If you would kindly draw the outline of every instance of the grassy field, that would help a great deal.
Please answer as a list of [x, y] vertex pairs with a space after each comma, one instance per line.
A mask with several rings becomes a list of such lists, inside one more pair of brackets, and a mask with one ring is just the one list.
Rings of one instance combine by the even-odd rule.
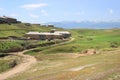
[[[36, 65], [32, 65], [32, 68], [29, 69], [21, 74], [19, 74], [12, 78], [7, 79], [10, 80], [71, 80], [69, 79], [76, 80], [88, 80], [86, 79], [95, 80], [110, 80], [108, 79], [115, 80], [119, 80], [120, 72], [120, 54], [120, 48], [115, 48], [117, 49], [109, 50], [102, 51], [98, 54], [87, 56], [85, 56], [81, 57], [77, 55], [72, 53], [66, 54], [67, 53], [51, 54], [45, 54], [41, 53], [39, 57], [41, 59]], [[117, 76], [119, 77], [116, 77]]]
[[[75, 40], [70, 43], [62, 45], [61, 45], [54, 47], [48, 47], [50, 48], [46, 50], [42, 50], [41, 53], [49, 54], [52, 53], [73, 53], [75, 52], [80, 53], [85, 50], [88, 49], [95, 49], [97, 50], [109, 48], [115, 48], [120, 46], [120, 29], [114, 29], [104, 30], [100, 30], [84, 29], [71, 29], [73, 30], [69, 30], [72, 34], [72, 36]], [[37, 57], [39, 55], [38, 53]]]
[[[42, 26], [33, 24], [27, 25], [25, 24], [27, 23], [20, 23], [16, 24], [10, 24], [12, 25], [6, 24], [0, 24], [0, 38], [2, 38], [10, 36], [23, 37], [25, 34], [26, 33], [30, 31], [46, 32], [48, 32], [52, 29], [54, 29], [52, 27]], [[20, 51], [30, 47], [36, 47], [34, 46], [41, 44], [46, 42], [44, 41], [36, 41], [38, 42], [34, 41], [27, 41], [17, 40], [13, 41], [15, 40], [9, 41], [11, 40], [8, 41], [0, 40], [0, 52], [12, 52], [13, 50], [18, 51]], [[64, 30], [61, 28], [54, 28], [57, 30]]]
[[[4, 37], [13, 36], [21, 37], [26, 33], [30, 31], [36, 31], [43, 32], [47, 31], [47, 32], [51, 30], [52, 29], [54, 28], [48, 27], [36, 25], [31, 24], [30, 26], [27, 25], [23, 23], [19, 23], [21, 24], [10, 24], [12, 25], [4, 24], [0, 24], [0, 37]], [[60, 28], [55, 28], [55, 29], [60, 30], [64, 30]]]
[[[21, 41], [0, 41], [0, 52], [8, 53], [10, 52], [19, 51], [23, 50], [25, 48], [21, 45], [25, 42]], [[1, 54], [2, 53], [0, 53], [0, 54]]]
[[[72, 29], [67, 31], [70, 31], [72, 34], [72, 38], [73, 36], [74, 40], [68, 43], [60, 44], [52, 46], [48, 46], [40, 47], [39, 46], [34, 50], [25, 53], [36, 57], [38, 61], [35, 65], [32, 65], [32, 67], [26, 71], [22, 73], [18, 74], [13, 77], [8, 79], [9, 80], [119, 80], [120, 78], [120, 33], [120, 29], [109, 29], [105, 30], [91, 29]], [[27, 26], [24, 24], [15, 24], [9, 25], [5, 24], [1, 24], [0, 27], [0, 37], [15, 36], [21, 37], [22, 36], [27, 32], [30, 31], [49, 31], [51, 28], [40, 26], [35, 25]], [[92, 55], [86, 56], [80, 56], [83, 51], [87, 50], [88, 49], [94, 49], [100, 53]], [[0, 71], [2, 72], [4, 67], [6, 71], [7, 70], [9, 69], [9, 65], [7, 64], [2, 64], [11, 61], [11, 59], [3, 60], [5, 59], [1, 58], [0, 65], [4, 65], [3, 66]], [[30, 45], [36, 45], [44, 43], [47, 43], [45, 42], [33, 42], [35, 41], [31, 42], [20, 42], [20, 47], [21, 45], [21, 43], [27, 43], [23, 45], [22, 46], [26, 47]], [[13, 46], [11, 42], [10, 44], [9, 42], [5, 44], [8, 44], [9, 46], [6, 45], [5, 49], [7, 49], [12, 46]], [[1, 48], [3, 48], [3, 44], [2, 43]], [[59, 29], [57, 30], [61, 30], [63, 29]], [[18, 45], [19, 44], [15, 45], [18, 46]]]
[[[12, 60], [10, 59], [4, 60], [3, 58], [5, 57], [3, 56], [10, 52], [14, 52], [21, 51], [25, 49], [33, 48], [39, 45], [47, 43], [46, 41], [30, 41], [14, 40], [10, 41], [12, 40], [5, 41], [7, 40], [0, 40], [0, 72], [6, 71], [7, 70], [13, 67], [10, 66]], [[25, 34], [26, 33], [30, 31], [36, 31], [43, 32], [47, 31], [47, 32], [51, 30], [53, 28], [49, 27], [42, 26], [36, 25], [32, 25], [34, 24], [29, 25], [29, 26], [24, 23], [20, 23], [18, 24], [10, 24], [12, 25], [6, 24], [0, 24], [0, 38], [4, 37], [13, 36], [19, 37], [23, 37]], [[54, 28], [58, 30], [62, 30], [64, 29], [58, 28]]]
[[[38, 61], [35, 65], [32, 65], [32, 68], [29, 69], [21, 74], [19, 74], [13, 77], [14, 78], [10, 78], [7, 80], [119, 80], [120, 76], [120, 52], [120, 29], [99, 30], [82, 29], [75, 29], [71, 30], [68, 30], [72, 33], [72, 37], [76, 39], [71, 42], [54, 46], [45, 47], [45, 49], [43, 49], [40, 47], [37, 48], [37, 50], [33, 50], [26, 53], [36, 57]], [[100, 53], [96, 54], [87, 56], [80, 56], [80, 53], [87, 49], [94, 49], [98, 51]]]
[[[85, 29], [81, 30], [70, 30], [72, 34], [75, 39], [72, 43], [66, 45], [60, 46], [57, 47], [53, 49], [54, 48], [50, 48], [52, 49], [47, 52], [52, 52], [56, 53], [57, 52], [58, 54], [58, 50], [60, 53], [60, 51], [65, 52], [80, 52], [87, 49], [101, 49], [115, 47], [120, 46], [120, 36], [119, 38], [120, 34], [120, 30], [90, 30]], [[45, 53], [47, 53], [46, 50]]]

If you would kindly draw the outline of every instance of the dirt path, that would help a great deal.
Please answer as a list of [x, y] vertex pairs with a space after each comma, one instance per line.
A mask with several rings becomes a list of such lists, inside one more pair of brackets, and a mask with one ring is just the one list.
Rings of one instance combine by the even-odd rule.
[[37, 60], [36, 59], [35, 57], [28, 55], [24, 55], [23, 53], [29, 50], [25, 50], [25, 51], [13, 53], [10, 54], [12, 54], [21, 56], [23, 58], [23, 62], [12, 69], [6, 72], [1, 73], [0, 76], [0, 80], [5, 80], [10, 77], [14, 76], [16, 74], [24, 71], [29, 68], [30, 68], [30, 65], [35, 64]]
[[97, 63], [95, 64], [90, 64], [78, 67], [69, 69], [68, 71], [78, 71], [88, 67], [95, 66], [93, 65], [99, 64]]
[[[25, 51], [13, 53], [9, 53], [12, 54], [17, 55], [22, 57], [23, 58], [23, 62], [10, 70], [6, 72], [4, 72], [0, 74], [0, 80], [6, 80], [8, 78], [13, 76], [18, 73], [22, 72], [31, 67], [30, 65], [35, 64], [37, 61], [35, 57], [33, 56], [28, 55], [24, 55], [23, 53], [28, 51], [30, 50], [25, 50]], [[75, 38], [70, 38], [72, 39], [66, 42], [61, 43], [53, 45], [54, 46], [58, 45], [72, 42], [74, 39]], [[31, 50], [33, 50], [32, 48]]]

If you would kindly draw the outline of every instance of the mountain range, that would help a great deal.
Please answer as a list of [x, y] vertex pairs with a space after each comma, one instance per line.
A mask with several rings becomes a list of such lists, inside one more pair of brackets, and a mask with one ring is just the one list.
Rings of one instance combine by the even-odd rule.
[[97, 29], [103, 29], [116, 28], [120, 28], [120, 21], [116, 21], [115, 23], [115, 21], [103, 22], [99, 22], [85, 21], [78, 22], [74, 21], [64, 21], [60, 22], [50, 22], [45, 24], [52, 24], [56, 27], [67, 28], [65, 29], [79, 28], [84, 28]]

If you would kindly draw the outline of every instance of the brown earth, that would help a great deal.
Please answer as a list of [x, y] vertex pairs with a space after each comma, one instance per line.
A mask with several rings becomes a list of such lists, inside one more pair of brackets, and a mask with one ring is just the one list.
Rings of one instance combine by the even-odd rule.
[[1, 73], [0, 76], [0, 80], [5, 80], [10, 77], [14, 76], [16, 74], [24, 71], [28, 69], [29, 67], [30, 69], [30, 65], [35, 64], [37, 61], [35, 57], [28, 55], [24, 55], [23, 53], [27, 51], [29, 50], [27, 50], [25, 51], [13, 53], [9, 53], [11, 54], [21, 56], [23, 59], [22, 63], [21, 63], [10, 70], [6, 72]]

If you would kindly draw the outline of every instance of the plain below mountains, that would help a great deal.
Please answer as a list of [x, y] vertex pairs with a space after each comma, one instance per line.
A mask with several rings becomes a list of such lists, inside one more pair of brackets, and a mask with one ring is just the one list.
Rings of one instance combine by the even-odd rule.
[[60, 27], [68, 29], [79, 28], [84, 28], [97, 29], [103, 29], [116, 28], [120, 28], [120, 22], [119, 21], [115, 22], [112, 21], [108, 22], [98, 22], [84, 21], [80, 22], [70, 21], [64, 21], [60, 22], [50, 22], [46, 24], [52, 24], [57, 27]]

